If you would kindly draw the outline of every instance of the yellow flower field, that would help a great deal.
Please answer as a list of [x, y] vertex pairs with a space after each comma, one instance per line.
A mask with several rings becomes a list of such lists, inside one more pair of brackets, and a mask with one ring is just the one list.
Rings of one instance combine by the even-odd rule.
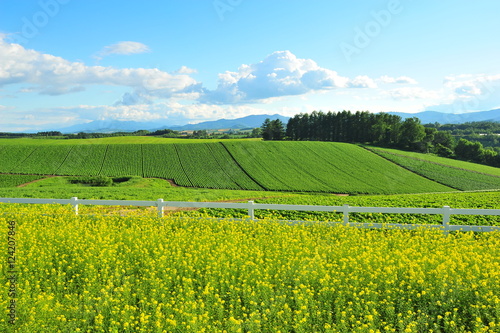
[[[162, 219], [151, 216], [74, 216], [69, 207], [39, 206], [35, 209], [11, 205], [0, 205], [0, 222], [4, 240], [10, 232], [15, 239], [15, 258], [16, 282], [3, 279], [0, 305], [4, 313], [0, 319], [0, 331], [33, 332], [500, 332], [500, 233], [483, 234], [459, 233], [446, 235], [437, 231], [365, 230], [320, 224], [288, 225], [268, 220], [256, 222], [167, 217]], [[11, 252], [0, 264], [3, 274], [9, 277]], [[13, 321], [8, 315], [13, 312], [17, 315]], [[8, 309], [14, 299], [15, 310]], [[14, 287], [16, 297], [10, 297]]]

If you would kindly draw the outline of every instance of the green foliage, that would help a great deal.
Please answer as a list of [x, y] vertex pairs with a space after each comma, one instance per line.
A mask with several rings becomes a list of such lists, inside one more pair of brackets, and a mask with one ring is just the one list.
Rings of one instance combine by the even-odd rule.
[[0, 188], [0, 197], [27, 198], [46, 198], [67, 199], [74, 196], [84, 199], [134, 200], [156, 200], [161, 197], [166, 200], [179, 201], [207, 201], [234, 200], [269, 197], [286, 196], [295, 195], [290, 193], [285, 194], [280, 192], [235, 190], [178, 187], [172, 187], [166, 180], [150, 178], [139, 178], [132, 177], [130, 181], [116, 184], [115, 182], [113, 187], [92, 187], [69, 183], [65, 177], [55, 177], [45, 179], [22, 188]]
[[451, 149], [439, 143], [435, 146], [434, 150], [437, 155], [442, 157], [449, 158], [453, 157], [454, 155], [454, 151]]
[[421, 144], [426, 136], [425, 129], [421, 124], [419, 119], [415, 117], [411, 118], [408, 118], [404, 120], [401, 126], [401, 136], [399, 146], [403, 148], [408, 148], [412, 150], [421, 150], [420, 142]]
[[[136, 137], [137, 142], [158, 142], [155, 140], [173, 140], [166, 144], [129, 144], [128, 138], [110, 138], [121, 144], [48, 144], [0, 145], [0, 172], [8, 173], [119, 177], [124, 175], [170, 179], [182, 186], [230, 189], [325, 192], [359, 194], [415, 193], [451, 191], [450, 186], [460, 189], [492, 189], [497, 180], [479, 175], [462, 175], [452, 170], [436, 168], [422, 162], [412, 168], [422, 168], [421, 174], [444, 184], [442, 185], [419, 176], [355, 145], [340, 143], [314, 142], [271, 142], [240, 140], [229, 140], [221, 142], [200, 140], [195, 143], [191, 140]], [[426, 170], [432, 167], [437, 176], [429, 176]], [[448, 182], [438, 177], [453, 178], [457, 179], [453, 182]], [[495, 175], [500, 174], [487, 172], [482, 169], [476, 171]], [[466, 178], [469, 183], [455, 184]]]
[[474, 137], [474, 142], [461, 138], [455, 147], [455, 140], [450, 129], [456, 129], [455, 125], [448, 125], [442, 126], [429, 124], [424, 127], [416, 117], [408, 118], [403, 121], [401, 117], [382, 112], [377, 114], [366, 112], [355, 112], [345, 111], [334, 113], [330, 112], [326, 113], [314, 111], [310, 114], [299, 114], [289, 119], [286, 133], [289, 140], [305, 140], [361, 143], [385, 147], [391, 147], [418, 152], [433, 152], [445, 157], [455, 156], [460, 159], [500, 167], [500, 155], [492, 148], [486, 152], [480, 141], [484, 141], [494, 146], [498, 146], [499, 138], [498, 133], [493, 133], [493, 128], [498, 129], [499, 124], [486, 122], [478, 127], [484, 129], [478, 133], [474, 132], [474, 123], [468, 123], [472, 128], [472, 133], [468, 136]]
[[73, 146], [61, 146], [56, 149], [51, 146], [40, 146], [35, 149], [21, 164], [16, 166], [15, 172], [22, 173], [30, 173], [37, 174], [54, 175], [58, 174], [58, 170], [66, 159]]
[[169, 129], [165, 129], [163, 130], [158, 130], [147, 134], [147, 135], [152, 136], [161, 136], [167, 138], [171, 138], [178, 137], [181, 135], [176, 131], [174, 131]]
[[235, 162], [224, 147], [220, 143], [206, 144], [198, 144], [176, 145], [176, 149], [184, 171], [187, 175], [192, 185], [196, 187], [224, 188], [229, 189], [262, 189], [251, 180]]
[[271, 120], [267, 117], [261, 127], [261, 134], [263, 139], [266, 140], [281, 140], [285, 138], [285, 130], [284, 125], [280, 119]]
[[378, 148], [372, 147], [370, 149], [374, 148], [380, 151], [384, 151], [389, 152], [396, 154], [414, 158], [430, 162], [432, 162], [444, 165], [461, 169], [473, 171], [490, 175], [500, 176], [500, 168], [493, 167], [480, 164], [463, 161], [459, 160], [440, 157], [432, 154], [427, 154], [391, 149], [376, 147]]
[[144, 175], [147, 177], [155, 177], [174, 180], [177, 185], [184, 186], [193, 186], [183, 168], [176, 149], [177, 145], [171, 144], [158, 145], [156, 144], [152, 144], [148, 145], [143, 145], [143, 163]]
[[460, 139], [457, 144], [455, 148], [455, 153], [458, 158], [463, 160], [477, 162], [481, 162], [483, 158], [483, 145], [479, 142], [472, 142], [465, 139]]
[[142, 145], [124, 144], [122, 145], [108, 145], [100, 174], [106, 176], [115, 176], [132, 175], [143, 176], [142, 149]]
[[0, 174], [0, 187], [14, 187], [27, 183], [43, 178], [43, 176], [29, 175], [16, 175], [4, 174]]
[[91, 186], [94, 186], [105, 187], [113, 185], [113, 179], [108, 177], [102, 176], [96, 176], [92, 177], [88, 176], [86, 177], [80, 177], [70, 178], [70, 183], [75, 184], [83, 184]]
[[387, 159], [412, 171], [418, 174], [448, 186], [461, 190], [477, 190], [500, 189], [500, 177], [471, 171], [440, 164], [433, 162], [433, 163], [420, 159], [401, 155], [379, 149], [373, 149], [371, 150]]
[[36, 147], [32, 146], [20, 145], [22, 146], [14, 145], [5, 146], [1, 145], [0, 148], [0, 172], [5, 173], [15, 172], [17, 166], [22, 166], [23, 162], [35, 151]]
[[266, 189], [282, 191], [306, 191], [348, 193], [371, 193], [375, 194], [390, 193], [409, 193], [451, 191], [448, 187], [438, 184], [416, 175], [385, 160], [374, 154], [354, 145], [339, 143], [309, 142], [242, 142], [238, 143], [226, 143], [225, 145], [244, 170], [254, 179]]
[[[85, 145], [73, 145], [71, 150], [66, 158], [62, 163], [58, 171], [58, 175], [83, 175], [96, 176], [100, 174], [107, 151], [108, 146], [103, 144], [101, 145]], [[54, 149], [59, 149], [58, 146], [50, 146]]]

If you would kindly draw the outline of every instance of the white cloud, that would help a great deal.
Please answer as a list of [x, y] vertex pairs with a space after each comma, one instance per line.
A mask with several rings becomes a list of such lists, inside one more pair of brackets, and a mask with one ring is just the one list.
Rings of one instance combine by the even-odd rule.
[[259, 63], [240, 66], [237, 72], [228, 71], [219, 75], [218, 87], [212, 91], [206, 90], [205, 95], [200, 98], [202, 102], [220, 104], [251, 103], [258, 102], [274, 97], [300, 95], [312, 91], [316, 91], [347, 87], [349, 79], [341, 76], [335, 71], [319, 67], [312, 59], [299, 59], [289, 51], [277, 51], [268, 56]]
[[128, 41], [122, 41], [112, 45], [106, 46], [94, 57], [97, 59], [101, 59], [107, 56], [115, 54], [119, 55], [123, 55], [138, 54], [150, 52], [150, 50], [148, 46], [144, 44], [138, 42]]
[[383, 93], [395, 100], [405, 100], [426, 99], [434, 99], [439, 98], [440, 94], [438, 92], [424, 89], [419, 87], [402, 87], [404, 88], [399, 88], [386, 91]]
[[457, 96], [461, 97], [465, 97], [483, 95], [492, 92], [497, 89], [493, 86], [500, 84], [500, 74], [494, 75], [466, 75], [462, 74], [462, 75], [453, 76], [449, 76], [445, 78], [444, 83], [445, 87], [452, 89]]
[[73, 124], [81, 119], [77, 113], [61, 108], [41, 108], [33, 110], [23, 110], [13, 107], [8, 107], [3, 110], [0, 108], [0, 116], [2, 120], [0, 123], [0, 131], [6, 131], [10, 132], [15, 131], [37, 131], [49, 129], [53, 129], [62, 127]]
[[9, 44], [0, 39], [0, 87], [15, 84], [25, 84], [22, 89], [26, 89], [49, 95], [59, 95], [82, 91], [89, 85], [109, 85], [130, 87], [136, 90], [141, 90], [152, 96], [163, 98], [169, 98], [179, 96], [195, 96], [201, 90], [201, 86], [187, 74], [172, 74], [155, 69], [134, 68], [118, 69], [112, 67], [94, 66], [87, 66], [80, 62], [71, 62], [59, 57], [47, 54], [43, 54], [33, 50], [29, 50], [18, 44]]
[[196, 71], [198, 70], [189, 68], [186, 66], [181, 66], [181, 68], [173, 73], [180, 74], [193, 74], [198, 72]]
[[383, 75], [385, 76], [382, 76], [377, 80], [383, 83], [390, 84], [417, 84], [418, 82], [412, 78], [411, 78], [407, 76], [401, 76], [396, 78], [387, 76], [388, 75]]
[[252, 114], [270, 114], [269, 110], [245, 105], [230, 106], [199, 104], [185, 104], [173, 101], [166, 101], [153, 104], [115, 105], [79, 105], [67, 107], [42, 108], [25, 111], [11, 108], [0, 109], [0, 115], [3, 120], [0, 124], [0, 131], [32, 131], [53, 130], [98, 120], [105, 120], [136, 121], [140, 122], [147, 121], [156, 121], [159, 127], [163, 126], [182, 125], [189, 123], [195, 123], [220, 119], [231, 119], [243, 117]]
[[373, 79], [372, 79], [367, 76], [363, 75], [364, 76], [358, 76], [348, 82], [348, 87], [353, 88], [377, 88], [377, 86]]
[[426, 110], [431, 110], [454, 113], [461, 113], [473, 111], [482, 111], [500, 108], [500, 74], [462, 74], [460, 75], [454, 75], [446, 77], [443, 82], [444, 85], [445, 97], [440, 104], [431, 105], [427, 106]]

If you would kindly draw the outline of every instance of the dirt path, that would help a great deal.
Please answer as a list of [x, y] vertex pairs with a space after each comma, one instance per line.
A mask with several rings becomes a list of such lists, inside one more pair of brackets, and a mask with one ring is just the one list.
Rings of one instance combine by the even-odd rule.
[[179, 187], [179, 185], [178, 185], [173, 181], [175, 180], [170, 179], [166, 179], [167, 182], [173, 187]]
[[49, 178], [57, 177], [61, 177], [62, 176], [49, 175], [48, 176], [44, 176], [44, 178], [42, 178], [32, 181], [22, 184], [21, 184], [15, 187], [24, 187], [30, 184], [32, 184], [43, 180]]

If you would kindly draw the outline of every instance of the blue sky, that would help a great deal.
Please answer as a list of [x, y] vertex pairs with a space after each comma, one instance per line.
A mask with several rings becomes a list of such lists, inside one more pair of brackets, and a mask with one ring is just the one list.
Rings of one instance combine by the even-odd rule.
[[489, 110], [500, 107], [500, 68], [498, 58], [500, 47], [500, 2], [495, 0], [471, 1], [390, 0], [356, 1], [320, 0], [154, 0], [132, 1], [96, 0], [0, 0], [0, 131], [33, 131], [60, 128], [96, 120], [154, 121], [161, 125], [173, 125], [225, 118], [236, 118], [252, 114], [279, 114], [291, 116], [299, 112], [352, 110], [417, 112], [428, 110], [455, 113]]

